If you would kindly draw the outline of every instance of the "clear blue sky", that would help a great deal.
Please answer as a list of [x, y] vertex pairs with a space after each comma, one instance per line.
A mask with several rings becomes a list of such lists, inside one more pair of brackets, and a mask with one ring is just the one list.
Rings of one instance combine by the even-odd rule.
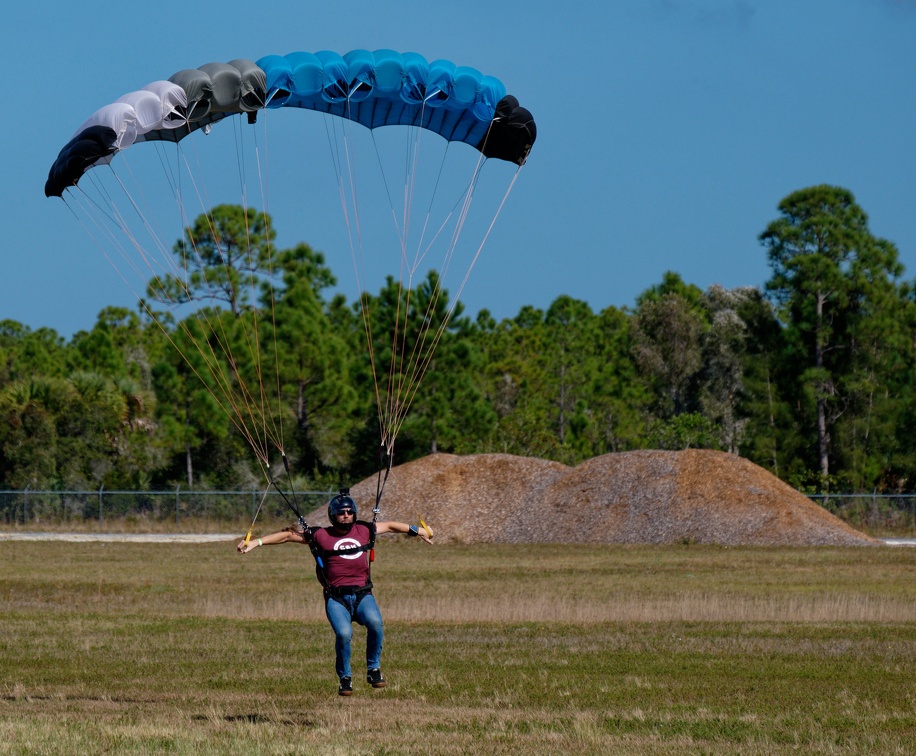
[[[584, 300], [596, 311], [611, 305], [626, 306], [670, 269], [697, 286], [762, 286], [770, 272], [757, 236], [777, 214], [776, 205], [788, 192], [825, 182], [849, 188], [870, 217], [872, 233], [896, 243], [910, 279], [916, 270], [916, 0], [583, 0], [577, 3], [466, 0], [462, 3], [400, 2], [358, 0], [330, 3], [259, 1], [125, 3], [100, 0], [94, 3], [16, 3], [5, 11], [6, 40], [0, 53], [7, 74], [1, 181], [6, 234], [0, 285], [0, 318], [54, 328], [65, 337], [92, 326], [100, 309], [111, 304], [134, 306], [133, 296], [61, 202], [43, 197], [44, 180], [59, 149], [93, 110], [148, 82], [208, 62], [303, 51], [390, 48], [450, 59], [498, 77], [535, 114], [539, 140], [462, 298], [471, 314], [486, 306], [497, 318], [512, 317], [526, 303], [544, 309], [561, 294]], [[306, 241], [325, 252], [347, 295], [349, 250], [338, 250], [322, 230], [286, 224], [283, 242]]]

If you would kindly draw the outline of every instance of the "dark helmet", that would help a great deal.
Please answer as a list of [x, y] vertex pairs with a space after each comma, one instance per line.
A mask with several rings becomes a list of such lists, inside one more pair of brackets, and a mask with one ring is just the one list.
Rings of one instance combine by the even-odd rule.
[[353, 519], [348, 525], [347, 530], [355, 523], [358, 510], [356, 503], [349, 495], [349, 488], [341, 488], [339, 494], [331, 499], [328, 505], [328, 517], [332, 525], [341, 526], [337, 521], [337, 517], [343, 510], [349, 510], [353, 512]]

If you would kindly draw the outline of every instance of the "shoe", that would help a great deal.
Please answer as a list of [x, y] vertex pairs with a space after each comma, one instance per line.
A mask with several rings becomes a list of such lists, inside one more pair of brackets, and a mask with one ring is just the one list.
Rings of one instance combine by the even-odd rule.
[[342, 677], [340, 679], [338, 693], [341, 696], [350, 696], [353, 694], [352, 681], [352, 677]]
[[367, 675], [367, 682], [374, 688], [384, 688], [388, 683], [385, 681], [379, 668], [368, 670]]

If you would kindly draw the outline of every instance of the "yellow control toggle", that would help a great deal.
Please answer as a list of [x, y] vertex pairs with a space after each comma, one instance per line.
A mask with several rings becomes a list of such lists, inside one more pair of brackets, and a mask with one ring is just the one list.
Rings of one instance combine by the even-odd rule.
[[420, 524], [426, 532], [427, 536], [427, 537], [431, 537], [431, 535], [429, 529], [427, 525], [420, 515], [418, 514], [417, 516]]

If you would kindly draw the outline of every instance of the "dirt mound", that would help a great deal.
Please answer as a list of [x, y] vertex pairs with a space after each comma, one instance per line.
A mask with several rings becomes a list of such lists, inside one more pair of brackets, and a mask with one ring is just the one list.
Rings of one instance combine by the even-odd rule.
[[[559, 463], [510, 455], [496, 454], [462, 456], [436, 454], [392, 469], [384, 491], [382, 506], [382, 518], [416, 523], [418, 513], [446, 540], [456, 540], [469, 543], [484, 542], [519, 543], [534, 542], [520, 531], [518, 520], [522, 512], [539, 506], [542, 491], [556, 480], [568, 474], [572, 468]], [[358, 502], [369, 507], [374, 503], [378, 481], [374, 477], [355, 485], [350, 491]]]
[[[774, 545], [864, 545], [876, 542], [856, 531], [765, 470], [735, 455], [703, 450], [675, 452], [646, 450], [599, 456], [573, 468], [558, 463], [503, 454], [461, 456], [437, 454], [392, 469], [382, 501], [382, 518], [414, 522], [420, 512], [443, 540], [507, 543], [695, 543]], [[374, 476], [353, 486], [352, 493], [366, 513], [375, 497], [377, 482]]]

